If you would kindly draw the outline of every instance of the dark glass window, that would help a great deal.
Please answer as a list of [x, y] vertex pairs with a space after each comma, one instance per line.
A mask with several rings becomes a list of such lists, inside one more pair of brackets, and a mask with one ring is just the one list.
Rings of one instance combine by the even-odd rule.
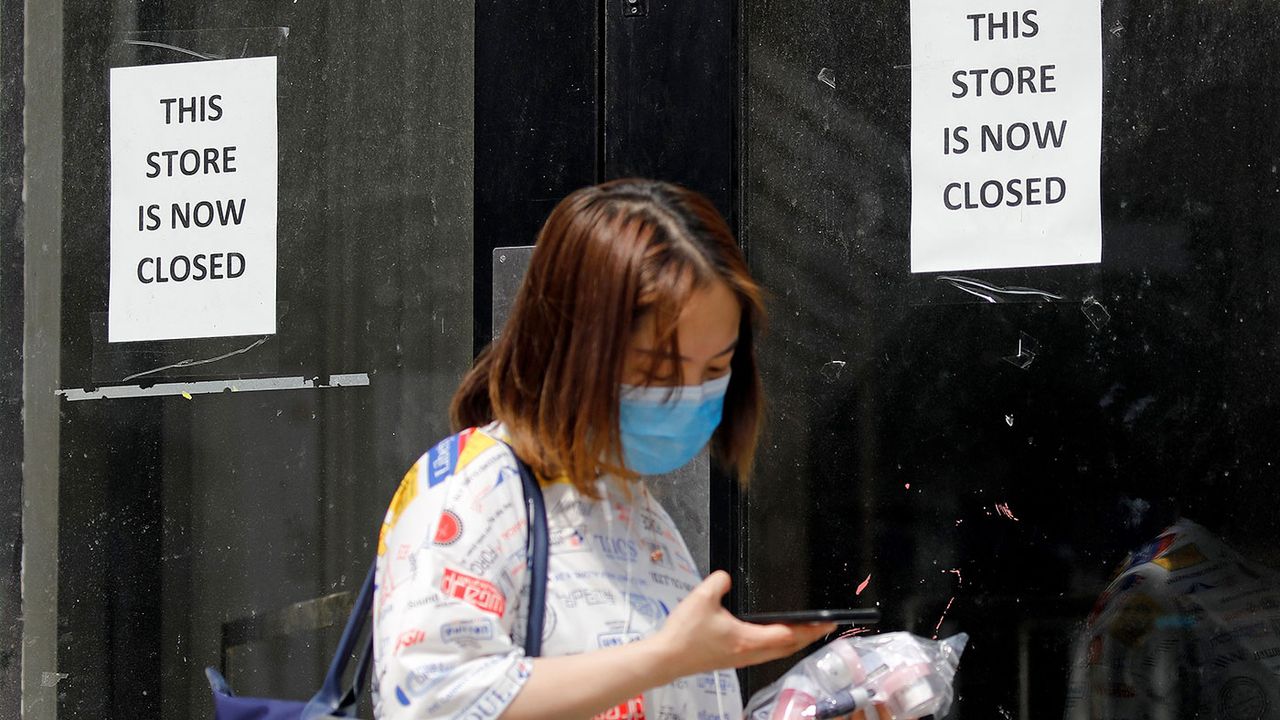
[[745, 4], [743, 32], [743, 234], [754, 269], [773, 293], [773, 329], [763, 350], [767, 385], [772, 391], [771, 430], [745, 504], [744, 561], [748, 608], [879, 606], [887, 627], [930, 635], [966, 631], [973, 637], [960, 669], [958, 718], [1058, 718], [1073, 695], [1072, 717], [1273, 717], [1280, 709], [1276, 576], [1280, 533], [1272, 490], [1280, 457], [1270, 431], [1276, 425], [1278, 217], [1277, 16], [1258, 4], [1184, 5], [1102, 4], [1104, 75], [1102, 177], [1103, 260], [1101, 265], [966, 273], [988, 284], [1046, 289], [1064, 300], [990, 304], [930, 275], [909, 275], [910, 191], [910, 13], [908, 3], [801, 2]]

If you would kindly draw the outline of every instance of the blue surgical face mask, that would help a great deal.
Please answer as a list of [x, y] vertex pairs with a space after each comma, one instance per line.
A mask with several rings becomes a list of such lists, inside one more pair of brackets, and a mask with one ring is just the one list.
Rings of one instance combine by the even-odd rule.
[[642, 475], [662, 474], [677, 469], [692, 460], [711, 438], [721, 419], [725, 397], [731, 376], [727, 375], [699, 385], [672, 387], [650, 387], [622, 385], [620, 400], [620, 432], [626, 467]]

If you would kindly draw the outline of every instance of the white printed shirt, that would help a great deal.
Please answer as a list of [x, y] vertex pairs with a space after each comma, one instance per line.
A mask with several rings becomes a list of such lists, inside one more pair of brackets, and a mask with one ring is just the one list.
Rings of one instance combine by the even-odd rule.
[[[376, 577], [374, 703], [378, 720], [445, 718], [487, 720], [501, 716], [534, 669], [523, 650], [528, 598], [526, 514], [518, 466], [509, 448], [496, 439], [505, 435], [496, 424], [450, 437], [422, 456], [406, 475], [388, 510], [379, 542]], [[566, 481], [543, 485], [550, 541], [543, 656], [578, 654], [627, 643], [652, 634], [701, 578], [683, 540], [668, 514], [641, 483], [633, 487], [630, 499], [615, 480], [599, 480], [600, 501], [585, 497]], [[597, 718], [612, 720], [736, 720], [743, 715], [736, 674], [726, 670], [683, 678], [626, 701]]]

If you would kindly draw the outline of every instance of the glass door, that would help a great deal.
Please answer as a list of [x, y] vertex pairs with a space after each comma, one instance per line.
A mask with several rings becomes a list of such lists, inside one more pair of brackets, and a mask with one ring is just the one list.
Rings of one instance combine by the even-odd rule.
[[[1101, 264], [915, 275], [910, 272], [912, 3], [801, 2], [746, 2], [742, 8], [742, 234], [754, 269], [773, 293], [773, 323], [762, 354], [774, 408], [757, 475], [743, 503], [742, 557], [748, 610], [876, 605], [884, 612], [884, 627], [930, 636], [966, 632], [972, 637], [960, 668], [956, 718], [1140, 717], [1263, 718], [1280, 714], [1277, 572], [1280, 529], [1271, 497], [1280, 460], [1270, 429], [1277, 424], [1277, 216], [1280, 109], [1275, 104], [1277, 15], [1257, 3], [1201, 6], [1102, 3]], [[777, 672], [752, 673], [754, 687]]]
[[[473, 9], [470, 3], [88, 2], [68, 0], [59, 13], [32, 5], [29, 21], [59, 24], [64, 56], [60, 74], [30, 66], [32, 76], [61, 88], [61, 241], [57, 314], [61, 319], [56, 495], [42, 500], [53, 521], [27, 544], [56, 548], [56, 572], [27, 575], [31, 596], [54, 599], [57, 632], [27, 635], [56, 664], [28, 703], [35, 718], [208, 717], [211, 707], [204, 666], [220, 667], [238, 693], [304, 697], [315, 689], [375, 550], [378, 525], [399, 477], [425, 447], [447, 433], [447, 400], [472, 356]], [[262, 124], [257, 132], [277, 134], [274, 264], [258, 276], [274, 284], [274, 331], [223, 335], [158, 330], [145, 339], [112, 342], [110, 268], [124, 260], [111, 235], [113, 124], [129, 116], [111, 106], [120, 68], [185, 67], [196, 84], [219, 64], [249, 58], [275, 58], [274, 128]], [[157, 146], [161, 178], [232, 170], [248, 156], [219, 150], [211, 160], [198, 132], [187, 145]], [[157, 191], [160, 218], [173, 238], [203, 221], [197, 197], [181, 217], [169, 215], [177, 182]], [[138, 281], [197, 282], [196, 272], [157, 251], [155, 263], [137, 266]], [[164, 106], [183, 122], [212, 119], [218, 104], [195, 90]], [[170, 312], [160, 302], [133, 308], [142, 331]], [[209, 260], [209, 278], [234, 283], [235, 260], [218, 269]], [[221, 241], [209, 235], [209, 258]]]

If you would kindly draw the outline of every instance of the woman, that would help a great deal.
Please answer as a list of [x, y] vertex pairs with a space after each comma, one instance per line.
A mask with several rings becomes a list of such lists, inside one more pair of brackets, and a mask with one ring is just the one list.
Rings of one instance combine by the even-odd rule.
[[[409, 471], [392, 503], [380, 537], [375, 612], [375, 714], [384, 720], [407, 718], [740, 718], [743, 706], [733, 669], [790, 655], [832, 630], [833, 626], [752, 625], [738, 620], [720, 606], [731, 579], [721, 570], [700, 581], [680, 533], [641, 479], [686, 464], [708, 443], [721, 462], [747, 476], [762, 408], [752, 338], [762, 312], [760, 294], [726, 223], [704, 197], [675, 185], [641, 180], [620, 180], [576, 191], [558, 204], [541, 230], [527, 276], [505, 329], [462, 382], [451, 407], [454, 428], [466, 428], [424, 455]], [[534, 470], [543, 487], [551, 542], [542, 658], [525, 658], [522, 648], [527, 613], [526, 526], [523, 493], [512, 450]]]

